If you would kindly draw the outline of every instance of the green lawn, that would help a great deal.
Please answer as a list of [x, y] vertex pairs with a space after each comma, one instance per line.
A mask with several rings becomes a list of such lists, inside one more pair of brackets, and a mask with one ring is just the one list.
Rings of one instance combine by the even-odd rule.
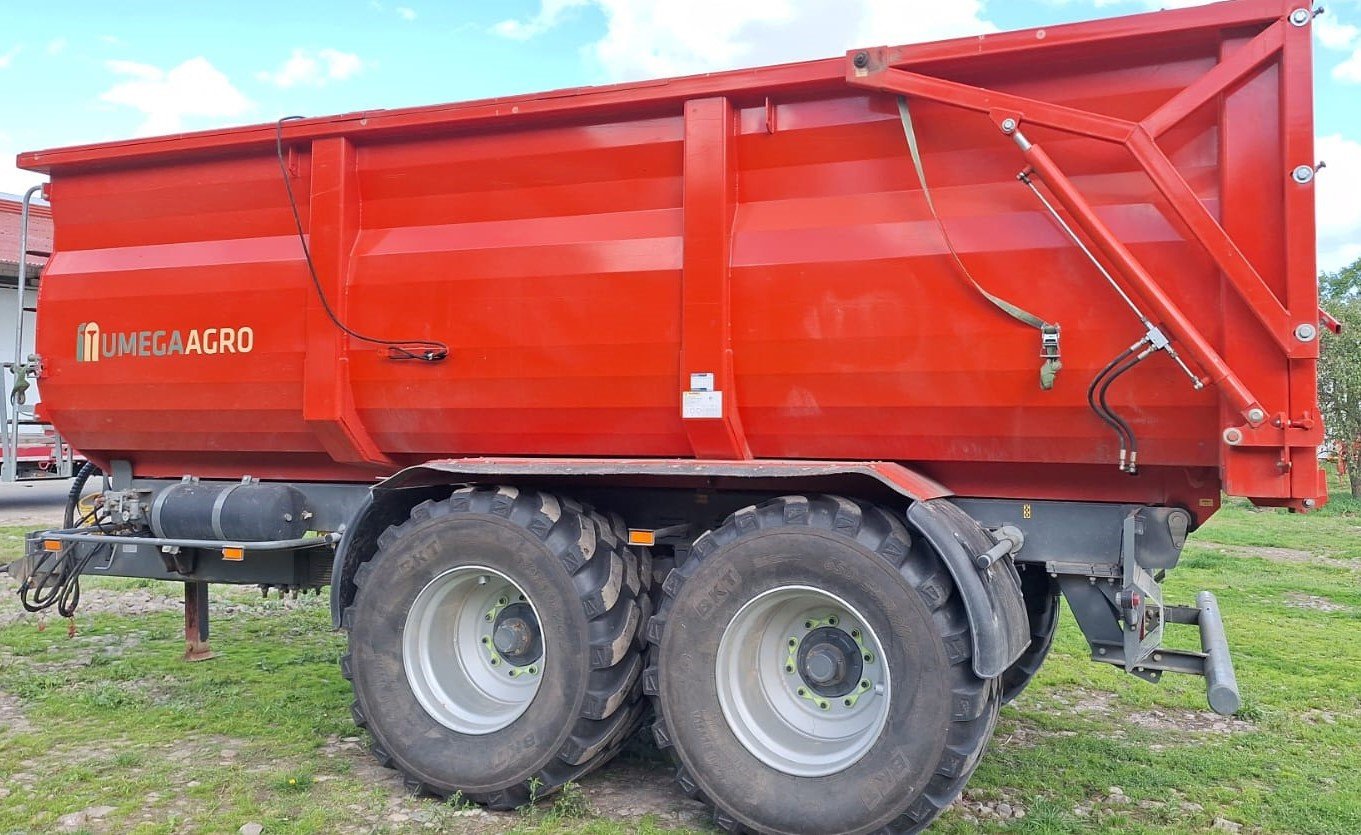
[[[961, 805], [944, 816], [933, 831], [963, 833], [984, 829], [1028, 833], [1091, 832], [1181, 832], [1241, 826], [1243, 832], [1361, 833], [1361, 516], [1352, 502], [1340, 502], [1308, 518], [1231, 503], [1193, 539], [1165, 588], [1171, 602], [1191, 602], [1199, 589], [1212, 589], [1222, 603], [1245, 706], [1230, 722], [1207, 712], [1201, 679], [1169, 677], [1156, 686], [1086, 660], [1085, 642], [1066, 613], [1053, 655], [1032, 688], [1002, 714], [995, 739]], [[519, 814], [490, 816], [453, 804], [404, 797], [398, 782], [364, 755], [348, 715], [349, 693], [335, 665], [343, 640], [331, 631], [324, 598], [263, 602], [255, 592], [214, 588], [213, 646], [223, 654], [207, 663], [183, 664], [179, 616], [172, 612], [80, 615], [73, 639], [59, 618], [40, 631], [31, 619], [0, 628], [0, 832], [52, 831], [61, 816], [102, 805], [114, 808], [85, 825], [90, 831], [233, 832], [247, 821], [263, 824], [266, 832], [491, 831], [614, 833], [661, 830], [680, 819], [664, 812], [618, 820], [587, 809], [614, 777], [587, 779], [582, 791]], [[154, 584], [103, 579], [87, 585], [132, 599]], [[659, 793], [668, 792], [669, 768], [635, 760], [624, 767], [631, 776], [652, 769]], [[22, 531], [0, 528], [0, 562], [17, 554]], [[1025, 813], [1002, 823], [985, 810], [1002, 802]], [[18, 606], [8, 595], [0, 601], [0, 622]], [[1196, 644], [1192, 629], [1177, 644]]]

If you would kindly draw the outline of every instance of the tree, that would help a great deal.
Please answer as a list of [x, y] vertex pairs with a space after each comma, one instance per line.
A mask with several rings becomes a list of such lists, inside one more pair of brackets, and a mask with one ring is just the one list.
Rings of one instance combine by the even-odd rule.
[[1341, 334], [1324, 333], [1319, 364], [1319, 403], [1327, 430], [1327, 439], [1332, 442], [1347, 473], [1353, 497], [1361, 498], [1361, 259], [1334, 273], [1320, 275], [1320, 301], [1324, 309], [1343, 325]]

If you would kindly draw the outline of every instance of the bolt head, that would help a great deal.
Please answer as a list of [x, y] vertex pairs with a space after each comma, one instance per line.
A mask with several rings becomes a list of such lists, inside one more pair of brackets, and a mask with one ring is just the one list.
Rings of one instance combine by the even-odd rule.
[[1303, 342], [1308, 342], [1314, 340], [1318, 333], [1316, 326], [1310, 323], [1302, 323], [1296, 327], [1294, 333], [1297, 339]]
[[861, 51], [856, 54], [853, 59], [853, 63], [856, 68], [863, 69], [867, 67], [869, 62], [869, 56], [867, 52]]
[[1231, 427], [1223, 431], [1223, 438], [1226, 444], [1233, 446], [1241, 443], [1243, 439], [1241, 430]]
[[1001, 129], [1006, 133], [1011, 133], [1015, 131], [1017, 127], [1017, 121], [1013, 118], [1005, 118], [1001, 124]]
[[1308, 184], [1314, 177], [1314, 168], [1309, 165], [1299, 165], [1292, 170], [1292, 179], [1299, 184]]
[[1303, 507], [1307, 509], [1313, 509], [1316, 505], [1316, 501], [1313, 499], [1304, 499], [1302, 502]]
[[1312, 16], [1311, 12], [1305, 8], [1297, 8], [1290, 13], [1289, 19], [1292, 24], [1296, 26], [1302, 26], [1308, 23]]

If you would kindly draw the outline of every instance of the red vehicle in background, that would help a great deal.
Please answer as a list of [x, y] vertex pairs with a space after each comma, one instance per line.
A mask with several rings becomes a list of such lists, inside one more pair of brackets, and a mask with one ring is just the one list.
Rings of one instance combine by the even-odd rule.
[[[634, 84], [333, 117], [21, 154], [21, 166], [50, 175], [56, 238], [37, 308], [44, 413], [112, 482], [89, 524], [35, 533], [20, 572], [28, 594], [57, 589], [83, 572], [184, 580], [191, 654], [203, 651], [206, 582], [331, 589], [334, 616], [351, 641], [341, 664], [376, 755], [422, 791], [511, 808], [600, 766], [648, 715], [657, 743], [677, 755], [680, 786], [713, 806], [719, 827], [770, 832], [919, 831], [958, 795], [982, 755], [1001, 704], [1024, 688], [1048, 653], [1063, 595], [1098, 660], [1154, 682], [1168, 671], [1205, 676], [1211, 707], [1229, 714], [1240, 704], [1222, 622], [1212, 594], [1182, 606], [1163, 601], [1160, 582], [1224, 492], [1303, 512], [1325, 502], [1315, 376], [1319, 327], [1314, 245], [1310, 6], [1277, 0], [1237, 2], [921, 45], [859, 49], [829, 60]], [[1165, 628], [1197, 625], [1203, 652], [1164, 648]]]

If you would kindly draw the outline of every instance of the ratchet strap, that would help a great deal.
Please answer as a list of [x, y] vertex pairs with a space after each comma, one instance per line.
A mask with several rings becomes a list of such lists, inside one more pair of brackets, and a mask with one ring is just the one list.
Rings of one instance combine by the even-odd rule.
[[1043, 362], [1040, 372], [1040, 387], [1045, 390], [1052, 389], [1057, 374], [1062, 367], [1059, 342], [1060, 326], [1056, 323], [1050, 323], [1014, 304], [987, 291], [973, 277], [960, 258], [946, 227], [936, 208], [927, 183], [917, 138], [906, 98], [898, 96], [898, 107], [907, 143], [924, 198], [959, 272], [972, 286], [976, 292], [998, 309], [1017, 321], [1039, 331], [1041, 335], [1041, 358]]

